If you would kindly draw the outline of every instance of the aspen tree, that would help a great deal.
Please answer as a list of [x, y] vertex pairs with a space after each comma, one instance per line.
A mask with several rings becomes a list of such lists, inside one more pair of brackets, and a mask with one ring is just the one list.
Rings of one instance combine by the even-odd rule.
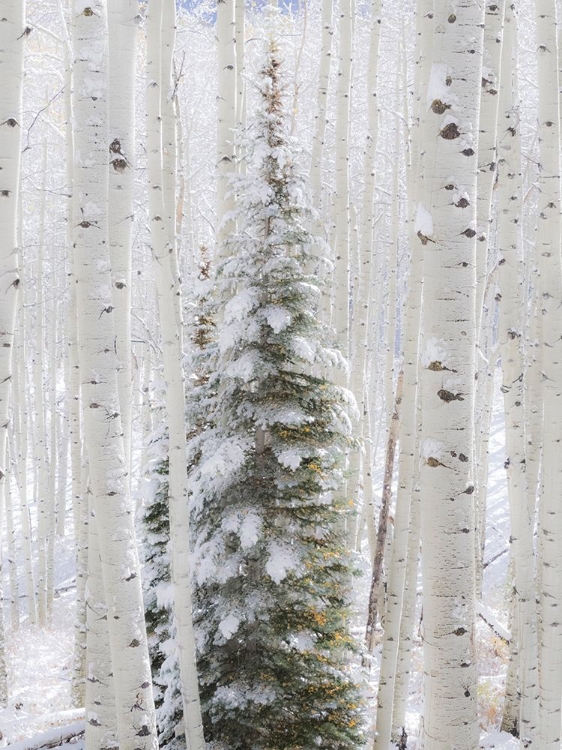
[[[363, 161], [363, 196], [361, 210], [358, 250], [359, 254], [357, 288], [355, 292], [351, 333], [352, 338], [351, 345], [354, 365], [351, 371], [350, 387], [358, 403], [359, 417], [357, 432], [363, 437], [364, 443], [368, 435], [365, 425], [365, 400], [368, 328], [370, 295], [372, 287], [372, 264], [375, 215], [373, 208], [375, 181], [375, 160], [378, 132], [377, 76], [381, 21], [381, 0], [374, 0], [371, 9], [371, 32], [369, 42], [368, 72], [367, 77], [367, 106], [368, 130]], [[361, 455], [358, 451], [353, 451], [350, 462], [350, 498], [356, 501], [360, 485]], [[362, 457], [363, 465], [371, 462], [366, 453]]]
[[131, 458], [132, 400], [131, 315], [131, 268], [133, 220], [134, 216], [133, 193], [135, 158], [135, 70], [139, 12], [137, 0], [112, 0], [108, 5], [109, 55], [109, 134], [108, 138], [109, 166], [109, 235], [118, 365], [119, 398], [126, 456], [129, 473]]
[[[94, 509], [90, 506], [88, 528], [88, 583], [85, 596], [87, 613], [87, 672], [85, 692], [86, 717], [85, 728], [85, 742], [86, 750], [118, 750], [119, 746], [117, 731], [114, 679], [109, 644], [108, 617], [101, 566], [98, 530], [98, 524]], [[94, 502], [89, 492], [85, 499], [89, 497], [91, 506]]]
[[560, 460], [560, 445], [562, 441], [562, 422], [558, 413], [562, 389], [562, 274], [560, 252], [561, 229], [560, 222], [560, 123], [556, 9], [554, 0], [536, 0], [537, 24], [539, 103], [539, 150], [540, 156], [537, 247], [540, 273], [538, 303], [542, 325], [542, 386], [544, 403], [542, 469], [542, 489], [539, 500], [539, 551], [541, 566], [539, 571], [540, 701], [540, 726], [541, 750], [552, 750], [560, 745], [562, 692], [562, 618], [558, 615], [562, 604], [562, 513], [559, 500], [560, 487], [562, 483], [562, 464]]
[[[148, 52], [147, 59], [147, 133], [150, 228], [162, 344], [166, 410], [169, 440], [169, 494], [171, 573], [174, 595], [174, 613], [180, 660], [180, 670], [186, 737], [190, 750], [199, 750], [204, 744], [195, 659], [195, 645], [193, 633], [189, 552], [189, 518], [187, 500], [187, 469], [185, 460], [186, 440], [185, 417], [185, 396], [182, 366], [181, 296], [176, 263], [175, 229], [170, 235], [170, 222], [166, 220], [166, 194], [164, 178], [162, 119], [161, 115], [164, 97], [168, 97], [171, 83], [171, 56], [161, 53], [162, 42], [173, 46], [173, 23], [163, 28], [163, 20], [170, 15], [173, 8], [172, 0], [150, 0], [147, 33]], [[164, 70], [165, 58], [168, 62]]]
[[218, 72], [218, 120], [217, 143], [217, 242], [219, 248], [230, 228], [230, 222], [224, 218], [234, 209], [232, 193], [228, 184], [228, 176], [234, 170], [235, 162], [234, 132], [237, 122], [237, 74], [235, 18], [235, 0], [217, 0], [217, 14], [216, 29]]
[[476, 263], [477, 284], [476, 293], [476, 311], [478, 331], [477, 390], [475, 421], [476, 427], [475, 457], [477, 469], [475, 485], [475, 507], [477, 532], [475, 538], [476, 574], [477, 595], [481, 596], [483, 568], [483, 553], [482, 540], [485, 534], [487, 464], [493, 376], [490, 370], [496, 365], [491, 350], [491, 337], [487, 335], [494, 320], [494, 311], [490, 305], [486, 305], [486, 292], [489, 287], [488, 259], [489, 238], [492, 227], [492, 197], [497, 168], [497, 129], [500, 83], [500, 62], [502, 46], [505, 0], [485, 0], [485, 26], [478, 140], [477, 238]]
[[418, 208], [418, 229], [424, 250], [424, 276], [423, 345], [421, 354], [422, 424], [421, 468], [424, 671], [424, 707], [421, 734], [423, 750], [473, 750], [478, 744], [476, 697], [477, 680], [474, 645], [474, 482], [473, 473], [475, 338], [476, 184], [484, 9], [476, 4], [459, 5], [447, 2], [438, 10], [433, 41], [433, 60], [427, 95], [429, 133], [433, 132], [434, 153], [425, 166], [423, 195]]
[[[335, 257], [334, 274], [334, 293], [333, 324], [336, 330], [337, 342], [342, 354], [347, 357], [349, 353], [350, 335], [349, 299], [350, 285], [350, 209], [349, 156], [351, 87], [352, 83], [353, 15], [354, 0], [340, 0], [339, 13], [339, 60], [336, 119], [336, 169], [337, 189], [335, 203], [335, 227], [334, 250]], [[347, 379], [343, 373], [339, 373], [338, 377], [344, 385]]]
[[[12, 427], [11, 443], [12, 447], [11, 453], [14, 458], [13, 464], [19, 492], [19, 499], [21, 526], [21, 536], [20, 541], [23, 553], [26, 588], [27, 610], [30, 624], [37, 624], [37, 615], [32, 545], [32, 532], [27, 488], [28, 444], [28, 410], [27, 399], [22, 399], [20, 394], [25, 392], [26, 376], [26, 370], [25, 363], [26, 359], [24, 310], [22, 293], [19, 302], [17, 329], [17, 337], [16, 361], [13, 371], [13, 389], [14, 423]], [[21, 278], [24, 282], [22, 286], [25, 290], [25, 274], [22, 268]]]
[[[236, 59], [236, 84], [237, 88], [236, 119], [237, 128], [242, 132], [246, 125], [247, 98], [246, 93], [245, 66], [246, 23], [245, 14], [246, 16], [245, 0], [235, 0], [235, 37]], [[244, 170], [243, 161], [239, 159], [240, 168]]]
[[321, 4], [321, 16], [322, 34], [316, 107], [314, 118], [315, 127], [313, 139], [310, 172], [310, 188], [314, 206], [320, 211], [322, 204], [322, 169], [326, 127], [332, 53], [333, 37], [334, 33], [333, 26], [333, 0], [324, 0]]
[[518, 69], [516, 16], [514, 5], [510, 4], [506, 11], [505, 35], [502, 65], [502, 86], [500, 90], [500, 120], [498, 144], [498, 240], [500, 256], [498, 278], [500, 290], [499, 317], [499, 338], [502, 368], [502, 391], [504, 398], [507, 485], [511, 514], [510, 549], [513, 562], [515, 603], [513, 621], [517, 620], [516, 633], [511, 636], [518, 641], [519, 734], [523, 747], [538, 744], [538, 712], [539, 696], [535, 570], [533, 539], [535, 507], [530, 502], [526, 478], [524, 400], [525, 395], [523, 337], [524, 314], [523, 301], [522, 232], [520, 221], [522, 199], [521, 142], [516, 77]]
[[35, 497], [37, 506], [38, 567], [37, 584], [37, 607], [39, 624], [44, 628], [48, 623], [47, 598], [47, 554], [50, 500], [48, 489], [47, 451], [46, 444], [47, 436], [45, 416], [44, 389], [44, 354], [45, 350], [44, 309], [44, 264], [48, 153], [46, 137], [42, 140], [42, 179], [41, 183], [39, 231], [35, 279], [35, 337], [33, 355], [34, 407], [35, 409], [33, 454], [36, 471]]
[[75, 270], [76, 274], [80, 373], [83, 401], [84, 431], [98, 535], [108, 623], [112, 670], [114, 679], [118, 742], [120, 750], [156, 750], [157, 742], [139, 567], [133, 522], [133, 511], [119, 408], [115, 327], [108, 230], [108, 118], [107, 31], [106, 6], [103, 0], [80, 0], [73, 5], [74, 105], [75, 129]]
[[19, 283], [18, 270], [18, 213], [20, 182], [22, 119], [23, 56], [27, 28], [25, 21], [25, 0], [5, 0], [2, 4], [2, 22], [0, 26], [0, 275], [2, 279], [3, 293], [0, 298], [0, 492], [8, 480], [8, 469], [5, 463], [8, 435], [10, 395], [11, 391], [14, 336], [16, 323], [17, 293]]
[[[7, 481], [5, 487], [5, 512], [6, 526], [7, 548], [7, 557], [10, 586], [10, 605], [11, 625], [13, 632], [19, 628], [20, 618], [19, 583], [17, 569], [17, 555], [16, 536], [14, 524], [12, 486], [11, 481]], [[6, 458], [6, 466], [10, 468], [10, 477], [12, 474], [12, 463], [9, 457]]]

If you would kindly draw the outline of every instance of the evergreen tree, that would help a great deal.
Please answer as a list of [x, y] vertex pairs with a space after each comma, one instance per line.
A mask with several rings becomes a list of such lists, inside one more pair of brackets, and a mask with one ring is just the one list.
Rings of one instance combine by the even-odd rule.
[[[150, 436], [147, 478], [142, 519], [144, 542], [144, 564], [143, 573], [145, 613], [157, 713], [159, 747], [171, 750], [184, 750], [186, 743], [183, 721], [183, 713], [177, 642], [173, 624], [173, 596], [171, 578], [169, 548], [170, 534], [168, 469], [168, 430], [160, 424]], [[208, 389], [208, 365], [214, 328], [211, 289], [210, 266], [206, 248], [202, 246], [199, 275], [191, 294], [193, 302], [187, 324], [191, 330], [191, 345], [187, 368], [191, 376], [188, 380], [188, 424], [192, 425], [191, 444], [205, 423], [207, 407], [204, 396]], [[164, 404], [154, 407], [164, 416]]]
[[274, 750], [320, 747], [334, 749], [356, 747], [363, 739], [361, 692], [349, 672], [349, 652], [356, 648], [347, 628], [351, 569], [343, 534], [346, 507], [338, 500], [346, 454], [350, 444], [349, 395], [319, 373], [344, 361], [330, 345], [330, 332], [317, 320], [322, 287], [314, 268], [318, 259], [316, 239], [307, 231], [312, 219], [304, 183], [295, 165], [295, 144], [288, 134], [278, 53], [272, 42], [259, 80], [260, 108], [245, 149], [249, 160], [247, 176], [235, 178], [236, 230], [225, 240], [215, 286], [222, 314], [216, 353], [213, 346], [207, 361], [218, 360], [217, 370], [200, 384], [196, 399], [200, 427], [188, 445], [194, 542], [195, 614], [201, 694], [207, 742], [222, 750]]
[[[172, 593], [170, 571], [169, 544], [168, 451], [168, 437], [166, 427], [158, 426], [150, 437], [148, 474], [142, 519], [144, 543], [143, 587], [146, 624], [155, 698], [159, 747], [171, 750], [180, 750], [185, 747], [185, 743], [177, 645], [173, 630]], [[164, 412], [161, 405], [159, 411]]]

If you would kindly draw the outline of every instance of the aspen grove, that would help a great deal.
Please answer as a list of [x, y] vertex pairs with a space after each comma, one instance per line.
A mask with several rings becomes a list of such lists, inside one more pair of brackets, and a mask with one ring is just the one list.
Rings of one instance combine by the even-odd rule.
[[562, 0], [0, 0], [0, 747], [27, 750], [66, 747], [89, 750], [498, 750], [561, 750], [562, 742]]

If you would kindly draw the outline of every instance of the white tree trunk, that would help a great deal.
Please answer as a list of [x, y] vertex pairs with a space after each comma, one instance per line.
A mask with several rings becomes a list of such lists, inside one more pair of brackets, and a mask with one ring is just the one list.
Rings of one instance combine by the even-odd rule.
[[320, 210], [322, 206], [322, 168], [325, 139], [326, 123], [332, 53], [332, 44], [334, 32], [333, 27], [333, 0], [324, 0], [321, 6], [322, 10], [321, 20], [322, 28], [322, 36], [319, 69], [318, 86], [315, 119], [315, 126], [312, 147], [310, 174], [310, 183], [312, 199], [315, 207]]
[[113, 0], [108, 3], [109, 45], [109, 241], [110, 247], [118, 368], [119, 399], [126, 457], [129, 476], [131, 467], [132, 393], [131, 319], [131, 276], [133, 220], [134, 216], [133, 195], [135, 160], [135, 104], [134, 100], [136, 53], [139, 13], [138, 0]]
[[169, 437], [169, 497], [170, 517], [171, 573], [174, 590], [174, 612], [180, 659], [181, 686], [187, 742], [191, 750], [202, 750], [204, 743], [196, 666], [192, 614], [189, 548], [189, 518], [187, 496], [185, 401], [182, 361], [181, 301], [179, 280], [175, 266], [175, 232], [170, 234], [170, 224], [163, 220], [166, 214], [165, 193], [163, 188], [164, 168], [162, 157], [162, 136], [161, 115], [163, 99], [169, 96], [169, 87], [171, 79], [170, 56], [165, 70], [160, 52], [162, 34], [170, 34], [171, 26], [162, 27], [166, 17], [162, 0], [150, 0], [147, 31], [148, 41], [147, 133], [150, 223], [163, 355], [166, 409]]
[[560, 416], [560, 402], [562, 397], [562, 283], [560, 249], [560, 125], [556, 11], [554, 0], [537, 0], [537, 24], [539, 99], [539, 134], [540, 156], [537, 247], [539, 259], [540, 293], [538, 300], [542, 322], [542, 385], [544, 401], [542, 490], [539, 503], [541, 569], [539, 573], [540, 583], [540, 702], [541, 750], [548, 750], [560, 747], [562, 690], [562, 619], [559, 614], [562, 603], [562, 511], [560, 505], [560, 488], [562, 484], [562, 463], [559, 458], [562, 441], [562, 420]]
[[[16, 535], [14, 525], [12, 494], [12, 488], [11, 481], [8, 479], [5, 486], [5, 508], [7, 547], [7, 558], [10, 587], [10, 605], [11, 625], [13, 632], [19, 628], [20, 618], [19, 584], [17, 566], [17, 552]], [[10, 477], [12, 474], [11, 468], [12, 463], [7, 456], [5, 464], [10, 470]]]
[[234, 171], [235, 152], [234, 137], [234, 130], [236, 126], [237, 78], [235, 17], [235, 0], [217, 0], [217, 15], [216, 28], [218, 71], [218, 121], [217, 144], [217, 238], [219, 246], [231, 230], [231, 222], [224, 220], [225, 215], [234, 210], [234, 201], [228, 180], [229, 174]]
[[474, 643], [475, 614], [474, 609], [474, 478], [473, 474], [475, 345], [477, 336], [475, 315], [476, 205], [477, 134], [480, 97], [484, 10], [476, 4], [460, 5], [450, 2], [438, 10], [433, 41], [433, 61], [427, 99], [429, 132], [433, 132], [435, 155], [425, 166], [424, 205], [418, 209], [418, 226], [424, 248], [424, 302], [423, 321], [424, 343], [421, 356], [422, 416], [421, 476], [422, 498], [422, 552], [424, 624], [424, 706], [421, 736], [423, 750], [473, 750], [478, 746], [477, 683]]
[[50, 505], [48, 491], [47, 451], [46, 444], [47, 434], [46, 430], [44, 396], [44, 354], [45, 346], [44, 323], [44, 258], [48, 153], [46, 139], [42, 141], [42, 178], [40, 200], [40, 212], [38, 246], [35, 281], [36, 290], [35, 299], [36, 308], [35, 333], [35, 347], [33, 355], [34, 397], [35, 414], [33, 454], [36, 473], [35, 497], [37, 509], [37, 545], [38, 549], [37, 604], [39, 624], [44, 628], [48, 622], [47, 587], [47, 553]]
[[[339, 8], [339, 69], [338, 73], [335, 164], [337, 187], [335, 202], [335, 256], [334, 275], [335, 293], [333, 313], [333, 323], [336, 333], [338, 347], [345, 357], [349, 357], [350, 333], [349, 301], [350, 285], [350, 207], [349, 162], [350, 116], [353, 34], [353, 0], [341, 0]], [[336, 377], [344, 386], [346, 378], [342, 370]]]
[[25, 39], [25, 0], [4, 0], [2, 4], [0, 30], [0, 254], [0, 275], [4, 292], [0, 296], [0, 462], [0, 493], [8, 480], [7, 476], [8, 468], [5, 463], [9, 420], [9, 404], [11, 391], [13, 358], [12, 353], [16, 320], [17, 291], [19, 283], [18, 270], [18, 215], [20, 180], [22, 116], [23, 55]]
[[129, 490], [129, 482], [119, 409], [114, 311], [109, 246], [108, 217], [108, 99], [106, 6], [103, 0], [96, 0], [73, 15], [75, 154], [75, 245], [80, 373], [83, 400], [84, 432], [98, 531], [115, 689], [119, 750], [156, 750], [157, 739], [138, 556], [134, 531], [134, 510]]
[[[22, 393], [26, 392], [26, 378], [25, 315], [25, 309], [20, 298], [17, 338], [18, 342], [17, 350], [16, 365], [13, 370], [14, 398], [14, 412], [15, 416], [12, 434], [12, 452], [19, 492], [21, 528], [21, 541], [24, 561], [27, 607], [30, 624], [37, 624], [37, 614], [34, 571], [33, 567], [32, 532], [27, 490], [28, 444], [28, 400], [20, 397]], [[22, 273], [23, 285], [25, 289], [25, 274]]]
[[519, 726], [523, 748], [538, 742], [538, 719], [539, 695], [535, 566], [533, 539], [535, 508], [530, 503], [526, 478], [524, 400], [524, 315], [523, 302], [525, 298], [523, 286], [525, 277], [522, 259], [522, 238], [520, 220], [522, 205], [521, 138], [519, 130], [519, 110], [515, 77], [518, 69], [516, 20], [514, 6], [510, 5], [506, 12], [498, 149], [498, 202], [499, 206], [498, 227], [499, 264], [498, 277], [501, 297], [499, 307], [499, 339], [502, 367], [502, 391], [504, 398], [507, 485], [511, 517], [510, 543], [514, 570], [516, 602], [513, 619], [518, 621], [517, 633], [512, 635], [512, 639], [518, 638], [519, 669], [518, 690], [520, 703]]
[[117, 736], [114, 683], [109, 643], [108, 616], [101, 567], [97, 521], [92, 507], [89, 512], [88, 559], [88, 581], [86, 597], [87, 619], [87, 670], [86, 689], [85, 744], [86, 750], [118, 750], [119, 746]]

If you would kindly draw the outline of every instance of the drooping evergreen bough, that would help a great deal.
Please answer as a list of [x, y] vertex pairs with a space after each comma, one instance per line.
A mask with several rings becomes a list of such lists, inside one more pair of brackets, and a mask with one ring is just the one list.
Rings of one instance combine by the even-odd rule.
[[[168, 435], [165, 425], [158, 425], [151, 436], [148, 451], [147, 482], [144, 488], [144, 504], [142, 516], [143, 552], [143, 591], [149, 652], [151, 663], [157, 721], [159, 747], [171, 750], [184, 750], [185, 741], [178, 655], [173, 623], [169, 543], [168, 454]], [[161, 407], [157, 410], [163, 415], [165, 410]]]
[[333, 749], [357, 747], [363, 743], [361, 690], [354, 680], [349, 662], [355, 644], [348, 631], [351, 564], [344, 547], [343, 528], [347, 509], [339, 496], [346, 453], [350, 444], [349, 395], [320, 374], [342, 362], [340, 354], [329, 345], [331, 335], [317, 319], [322, 290], [317, 271], [319, 248], [307, 228], [312, 223], [305, 185], [294, 163], [295, 146], [287, 131], [277, 49], [272, 42], [259, 81], [260, 105], [254, 129], [247, 141], [248, 173], [234, 182], [237, 203], [235, 232], [227, 239], [217, 271], [216, 290], [221, 306], [216, 373], [200, 388], [199, 399], [208, 420], [188, 444], [188, 462], [194, 462], [190, 478], [194, 544], [195, 614], [201, 694], [207, 743], [220, 750], [274, 750], [321, 747]]

